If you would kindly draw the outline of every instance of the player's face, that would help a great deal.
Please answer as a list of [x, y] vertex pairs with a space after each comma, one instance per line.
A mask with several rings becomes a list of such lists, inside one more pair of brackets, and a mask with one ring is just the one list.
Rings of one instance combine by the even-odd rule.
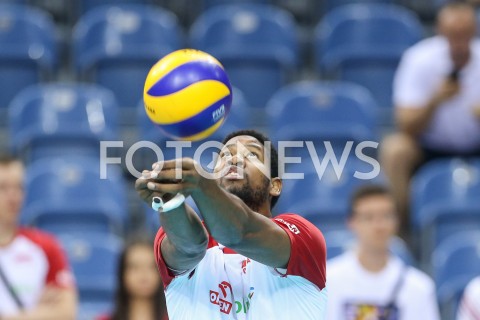
[[124, 280], [127, 291], [131, 297], [142, 298], [149, 298], [153, 296], [161, 284], [159, 275], [156, 266], [153, 251], [147, 245], [138, 245], [132, 247], [128, 252], [126, 258], [126, 264]]
[[6, 224], [11, 225], [16, 224], [18, 215], [21, 209], [24, 197], [23, 184], [23, 165], [19, 162], [14, 162], [7, 164], [0, 164], [0, 224]]
[[220, 152], [215, 171], [222, 172], [219, 182], [221, 186], [231, 193], [236, 195], [240, 198], [253, 210], [258, 210], [265, 202], [269, 201], [270, 182], [269, 163], [269, 155], [265, 154], [263, 145], [255, 138], [250, 136], [237, 136], [228, 141]]
[[353, 209], [354, 213], [349, 223], [352, 230], [356, 235], [360, 244], [372, 250], [377, 250], [381, 251], [388, 250], [390, 241], [397, 231], [398, 221], [393, 200], [390, 196], [382, 195], [374, 195], [358, 200]]

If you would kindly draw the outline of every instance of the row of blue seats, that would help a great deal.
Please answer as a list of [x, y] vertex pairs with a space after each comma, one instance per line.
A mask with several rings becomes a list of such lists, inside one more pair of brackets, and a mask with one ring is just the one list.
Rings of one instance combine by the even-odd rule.
[[[27, 161], [44, 157], [70, 153], [75, 154], [98, 155], [100, 141], [119, 140], [119, 109], [114, 96], [110, 91], [97, 85], [77, 83], [39, 85], [29, 87], [16, 96], [9, 108], [9, 119], [10, 145], [13, 152], [23, 155]], [[374, 150], [378, 142], [377, 121], [375, 114], [377, 105], [368, 90], [355, 84], [340, 82], [312, 82], [294, 83], [279, 90], [265, 107], [270, 137], [276, 142], [296, 140], [313, 142], [319, 155], [326, 153], [324, 141], [330, 142], [335, 152], [341, 155], [348, 141], [352, 141], [350, 154], [354, 153], [361, 144], [370, 141], [369, 147]], [[254, 114], [243, 97], [243, 93], [235, 88], [233, 105], [225, 123], [211, 139], [219, 141], [230, 131], [254, 126]], [[138, 139], [157, 143], [167, 152], [165, 156], [172, 157], [173, 148], [164, 148], [168, 138], [147, 118], [142, 102], [137, 104], [137, 119]], [[305, 143], [299, 148], [286, 148], [285, 156], [300, 156], [306, 159], [311, 157], [311, 151]], [[193, 147], [198, 147], [199, 143], [193, 143]]]
[[[73, 6], [69, 4], [74, 19], [91, 10], [106, 5], [131, 4], [154, 5], [159, 5], [167, 8], [172, 7], [167, 0], [75, 0]], [[309, 11], [316, 16], [320, 16], [325, 12], [346, 4], [359, 3], [398, 3], [400, 4], [406, 1], [390, 0], [329, 0], [318, 3], [312, 0], [307, 0], [302, 3], [305, 11]], [[219, 5], [232, 4], [256, 3], [263, 4], [271, 4], [289, 8], [289, 0], [202, 0], [192, 5], [197, 12], [199, 12]], [[2, 0], [6, 2], [12, 2], [43, 7], [50, 7], [44, 4], [40, 1], [26, 0]], [[190, 2], [189, 6], [180, 4], [179, 10], [184, 11], [183, 14], [187, 14], [192, 7]], [[68, 9], [68, 5], [61, 7], [64, 15]], [[443, 0], [431, 0], [439, 3]], [[436, 7], [432, 5], [432, 9]]]
[[[277, 7], [257, 4], [215, 6], [202, 14], [190, 28], [188, 45], [213, 54], [224, 64], [233, 84], [243, 91], [250, 105], [254, 107], [263, 107], [276, 90], [294, 78], [295, 73], [301, 65], [298, 36], [294, 19], [291, 14]], [[185, 46], [185, 42], [176, 17], [168, 11], [158, 8], [136, 5], [97, 8], [87, 13], [80, 19], [73, 32], [74, 63], [77, 73], [81, 79], [101, 84], [113, 91], [121, 106], [135, 106], [141, 95], [146, 74], [155, 61], [170, 52]], [[416, 15], [402, 6], [384, 4], [353, 4], [340, 7], [328, 13], [318, 25], [312, 40], [315, 44], [315, 58], [318, 72], [329, 77], [361, 83], [372, 91], [380, 106], [390, 107], [392, 77], [400, 57], [404, 50], [423, 37], [423, 29]], [[0, 104], [5, 107], [19, 89], [38, 81], [38, 71], [53, 73], [58, 62], [54, 36], [55, 32], [52, 22], [42, 12], [25, 7], [3, 5], [0, 11], [3, 19], [11, 22], [0, 27], [0, 43], [9, 44], [9, 54], [0, 54], [2, 72], [0, 80], [3, 89], [0, 95]]]

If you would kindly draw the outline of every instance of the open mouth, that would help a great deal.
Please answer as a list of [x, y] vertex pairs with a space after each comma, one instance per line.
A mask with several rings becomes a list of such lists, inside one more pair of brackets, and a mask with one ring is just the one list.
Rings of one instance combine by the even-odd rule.
[[226, 175], [225, 176], [226, 179], [231, 180], [238, 180], [243, 179], [243, 175], [241, 172], [240, 174], [237, 166], [231, 166], [228, 171]]

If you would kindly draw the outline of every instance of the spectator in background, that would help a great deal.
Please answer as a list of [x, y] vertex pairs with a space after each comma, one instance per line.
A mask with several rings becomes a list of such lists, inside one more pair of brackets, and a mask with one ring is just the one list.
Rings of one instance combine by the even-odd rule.
[[456, 320], [480, 320], [480, 276], [470, 281], [466, 288], [462, 299], [460, 304]]
[[153, 240], [136, 239], [128, 244], [121, 255], [119, 263], [118, 286], [116, 297], [115, 308], [111, 316], [107, 317], [100, 317], [99, 320], [168, 320], [163, 284], [157, 269], [153, 249]]
[[408, 226], [409, 181], [413, 173], [421, 164], [433, 159], [443, 157], [480, 155], [480, 41], [474, 38], [476, 31], [476, 20], [474, 8], [466, 3], [455, 2], [445, 5], [440, 11], [437, 18], [437, 27], [438, 35], [420, 42], [406, 51], [400, 63], [394, 82], [394, 102], [396, 110], [396, 120], [399, 132], [387, 137], [383, 142], [380, 156], [384, 171], [390, 181], [392, 190], [399, 204], [399, 209], [403, 219], [403, 227]]
[[7, 156], [0, 156], [0, 320], [32, 320], [36, 319], [61, 320], [76, 319], [76, 291], [72, 275], [64, 253], [54, 237], [38, 230], [27, 228], [20, 228], [17, 221], [24, 197], [23, 183], [24, 169], [22, 163], [17, 159]]
[[369, 185], [358, 188], [352, 197], [351, 208], [348, 218], [348, 226], [357, 238], [355, 249], [334, 258], [327, 262], [327, 285], [328, 291], [327, 320], [406, 320], [421, 319], [436, 320], [440, 318], [436, 301], [435, 288], [433, 281], [420, 271], [403, 263], [400, 259], [392, 255], [389, 250], [390, 241], [395, 235], [398, 225], [398, 218], [393, 197], [384, 186]]

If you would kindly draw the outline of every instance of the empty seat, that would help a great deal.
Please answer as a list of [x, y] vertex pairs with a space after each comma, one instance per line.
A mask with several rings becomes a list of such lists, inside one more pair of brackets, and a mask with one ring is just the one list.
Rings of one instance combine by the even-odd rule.
[[318, 68], [339, 79], [358, 83], [369, 89], [377, 100], [380, 107], [392, 107], [392, 85], [394, 75], [402, 54], [408, 48], [422, 38], [423, 30], [419, 20], [414, 12], [402, 7], [390, 4], [370, 3], [372, 4], [352, 4], [339, 7], [327, 13], [315, 29], [315, 57]]
[[105, 6], [94, 9], [82, 16], [74, 29], [74, 45], [75, 65], [82, 79], [98, 83], [113, 91], [121, 107], [136, 107], [138, 102], [142, 98], [144, 82], [148, 72], [155, 62], [167, 54], [175, 50], [180, 49], [182, 41], [177, 19], [172, 13], [159, 8], [132, 4], [120, 6]]
[[399, 1], [393, 0], [328, 0], [324, 2], [323, 10], [324, 12], [328, 12], [338, 7], [351, 4], [360, 4], [381, 3], [390, 3], [392, 4]]
[[431, 262], [433, 267], [434, 277], [437, 287], [437, 294], [442, 313], [446, 316], [446, 319], [454, 319], [457, 307], [463, 291], [469, 281], [479, 275], [480, 265], [480, 233], [478, 228], [476, 231], [467, 231], [447, 237], [443, 241], [434, 251]]
[[87, 319], [87, 315], [94, 315], [105, 314], [112, 310], [114, 299], [114, 295], [116, 288], [119, 257], [123, 247], [123, 241], [118, 237], [108, 234], [86, 232], [81, 233], [67, 233], [59, 234], [58, 237], [66, 252], [75, 276], [79, 293], [79, 300], [80, 304], [79, 315], [79, 319]]
[[[294, 179], [283, 180], [284, 187], [274, 212], [291, 212], [299, 214], [303, 216], [324, 232], [344, 229], [349, 206], [350, 197], [356, 188], [367, 183], [364, 179], [359, 179], [356, 167], [350, 163], [347, 162], [344, 167], [338, 166], [336, 173], [334, 168], [331, 164], [327, 167], [320, 170], [306, 173]], [[381, 182], [381, 177], [377, 176], [367, 182]]]
[[112, 165], [108, 166], [103, 175], [100, 167], [102, 162], [97, 158], [66, 156], [61, 158], [47, 158], [36, 161], [27, 167], [26, 196], [25, 203], [20, 218], [21, 224], [33, 225], [54, 233], [76, 231], [91, 231], [123, 233], [128, 217], [128, 210], [126, 198], [125, 185], [120, 169]]
[[267, 4], [273, 2], [270, 0], [203, 0], [203, 7], [207, 9], [218, 5], [233, 4], [256, 3], [262, 3]]
[[413, 178], [411, 186], [411, 220], [414, 228], [421, 236], [423, 262], [427, 262], [434, 247], [451, 234], [480, 229], [480, 178], [480, 160], [448, 159], [450, 160], [439, 160], [428, 163], [419, 170]]
[[25, 158], [30, 160], [44, 157], [65, 155], [70, 154], [99, 156], [100, 140], [114, 140], [117, 136], [117, 106], [115, 98], [111, 92], [98, 86], [81, 84], [46, 84], [32, 86], [24, 90], [14, 99], [9, 108], [10, 141], [11, 149], [15, 152], [22, 154]]
[[153, 1], [149, 0], [76, 0], [77, 4], [78, 14], [81, 15], [93, 9], [104, 6], [111, 6], [129, 4], [149, 4]]
[[52, 74], [56, 65], [57, 53], [55, 39], [55, 28], [54, 23], [49, 15], [41, 10], [17, 4], [0, 4], [0, 108], [6, 108], [17, 93], [27, 86], [49, 78]]
[[[348, 142], [351, 141], [349, 154], [353, 155], [357, 146], [364, 141], [377, 141], [376, 120], [374, 113], [376, 106], [375, 101], [367, 89], [355, 84], [342, 82], [305, 81], [286, 86], [277, 92], [268, 103], [267, 110], [269, 122], [269, 131], [272, 138], [277, 141], [311, 141], [320, 157], [326, 154], [328, 143], [339, 159], [343, 152], [349, 151]], [[296, 148], [286, 149], [286, 156], [311, 157], [311, 153], [305, 144]], [[369, 149], [371, 155], [377, 154]]]
[[230, 5], [216, 6], [206, 11], [195, 21], [190, 30], [190, 39], [192, 47], [211, 53], [224, 65], [232, 84], [242, 90], [252, 107], [264, 107], [271, 95], [291, 78], [291, 74], [298, 61], [298, 48], [295, 21], [289, 13], [277, 7], [257, 4]]

